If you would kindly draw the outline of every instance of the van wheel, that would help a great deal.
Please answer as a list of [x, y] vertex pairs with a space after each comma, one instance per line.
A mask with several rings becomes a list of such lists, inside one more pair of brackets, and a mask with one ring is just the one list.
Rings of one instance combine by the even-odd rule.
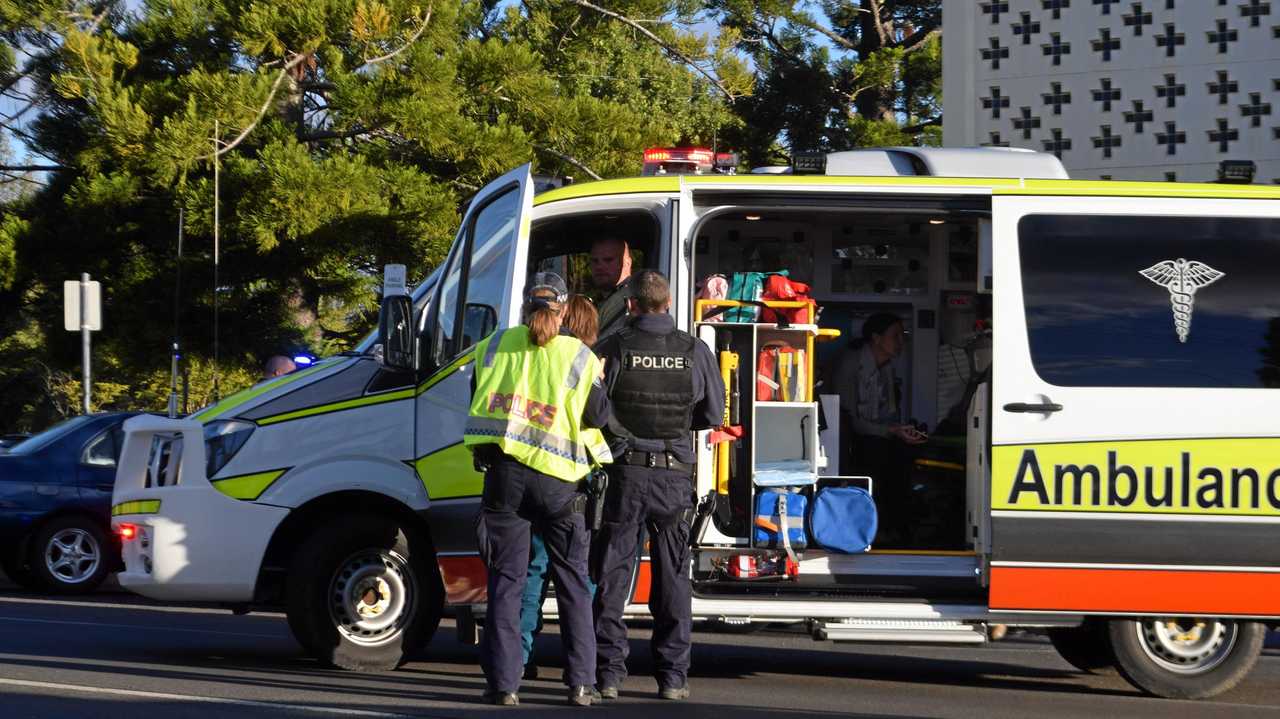
[[370, 515], [335, 518], [313, 531], [294, 556], [288, 576], [286, 606], [289, 625], [298, 641], [320, 660], [341, 668], [362, 671], [392, 670], [406, 661], [414, 650], [429, 642], [439, 624], [443, 607], [444, 591], [430, 539], [415, 528], [389, 517]]
[[1112, 651], [1106, 623], [1088, 620], [1079, 627], [1060, 627], [1050, 628], [1047, 633], [1052, 644], [1061, 657], [1079, 671], [1088, 674], [1114, 674], [1116, 661]]
[[39, 588], [62, 594], [79, 594], [91, 592], [99, 586], [106, 577], [111, 563], [107, 556], [110, 545], [103, 529], [95, 521], [79, 516], [66, 516], [51, 520], [36, 532], [31, 543], [27, 566], [33, 580]]
[[1135, 687], [1155, 696], [1178, 699], [1200, 699], [1214, 696], [1235, 687], [1250, 671], [1260, 655], [1266, 632], [1261, 623], [1204, 618], [1149, 617], [1138, 620], [1114, 620], [1109, 623], [1109, 636], [1119, 671]]

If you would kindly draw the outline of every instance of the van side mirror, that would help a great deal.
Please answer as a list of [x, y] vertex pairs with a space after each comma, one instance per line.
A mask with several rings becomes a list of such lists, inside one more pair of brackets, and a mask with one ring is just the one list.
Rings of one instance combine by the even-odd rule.
[[418, 365], [418, 354], [413, 319], [413, 305], [410, 297], [401, 293], [384, 297], [381, 305], [379, 321], [379, 342], [383, 347], [382, 364], [388, 368], [411, 371], [416, 370]]
[[486, 337], [497, 328], [497, 315], [495, 310], [488, 305], [477, 303], [467, 303], [464, 308], [463, 329], [463, 347], [471, 347]]

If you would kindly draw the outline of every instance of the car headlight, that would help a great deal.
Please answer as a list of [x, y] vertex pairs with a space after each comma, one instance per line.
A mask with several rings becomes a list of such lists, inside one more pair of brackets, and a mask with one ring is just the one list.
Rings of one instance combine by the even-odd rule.
[[257, 426], [253, 423], [235, 420], [218, 420], [204, 425], [203, 431], [206, 453], [206, 476], [211, 479], [228, 463], [245, 443]]

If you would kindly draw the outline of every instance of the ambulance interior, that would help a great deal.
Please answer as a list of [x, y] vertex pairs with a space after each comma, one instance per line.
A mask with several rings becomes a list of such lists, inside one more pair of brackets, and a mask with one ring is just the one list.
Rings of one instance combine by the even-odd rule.
[[[693, 520], [698, 542], [695, 565], [700, 592], [802, 592], [819, 584], [860, 595], [945, 596], [976, 591], [975, 571], [983, 503], [983, 472], [970, 471], [970, 455], [985, 444], [987, 407], [976, 407], [982, 418], [976, 430], [968, 412], [990, 365], [990, 296], [979, 292], [979, 240], [983, 211], [830, 208], [727, 209], [708, 212], [696, 226], [690, 255], [694, 292], [712, 275], [786, 271], [791, 280], [809, 285], [820, 311], [816, 321], [795, 322], [840, 331], [839, 338], [817, 337], [808, 345], [802, 333], [758, 321], [709, 322], [700, 335], [719, 353], [735, 353], [739, 364], [730, 393], [734, 422], [747, 428], [740, 439], [730, 439], [726, 473], [715, 445], [702, 448], [697, 498], [715, 494], [714, 509]], [[807, 461], [814, 482], [786, 489], [809, 499], [826, 486], [861, 486], [876, 500], [880, 528], [866, 553], [840, 555], [811, 544], [799, 554], [800, 573], [789, 581], [736, 582], [724, 575], [725, 558], [765, 548], [756, 533], [757, 468], [774, 460]], [[915, 446], [897, 446], [888, 462], [854, 456], [847, 408], [841, 412], [838, 372], [867, 318], [886, 312], [902, 319], [906, 339], [901, 354], [892, 361], [895, 383], [891, 390], [901, 422], [914, 424], [929, 439]], [[636, 206], [542, 218], [534, 223], [528, 270], [553, 270], [565, 276], [572, 291], [586, 293], [598, 302], [605, 294], [592, 288], [587, 256], [592, 238], [611, 235], [629, 242], [635, 268], [667, 268], [670, 260], [660, 239], [669, 233], [670, 215], [660, 208]], [[762, 346], [790, 345], [813, 355], [790, 369], [790, 394], [759, 401], [758, 352]], [[692, 295], [672, 304], [696, 332], [700, 326]]]
[[[705, 216], [695, 229], [692, 264], [695, 283], [720, 274], [732, 284], [735, 273], [786, 271], [790, 279], [807, 285], [820, 310], [815, 325], [841, 334], [806, 342], [804, 332], [786, 331], [774, 324], [759, 324], [752, 331], [728, 322], [698, 324], [710, 312], [691, 303], [691, 324], [720, 351], [736, 354], [738, 370], [729, 376], [736, 422], [750, 424], [729, 451], [729, 473], [700, 472], [699, 497], [713, 490], [720, 492], [714, 519], [702, 531], [702, 545], [723, 544], [730, 559], [741, 544], [779, 549], [780, 532], [761, 532], [760, 492], [771, 490], [803, 495], [808, 503], [826, 486], [857, 486], [871, 491], [880, 524], [866, 553], [837, 555], [810, 544], [799, 555], [800, 573], [784, 584], [798, 588], [832, 580], [858, 593], [943, 595], [973, 591], [978, 534], [981, 530], [984, 472], [970, 471], [970, 452], [985, 445], [986, 403], [975, 401], [990, 366], [990, 296], [977, 291], [989, 279], [979, 276], [981, 209], [911, 208], [890, 208], [720, 209]], [[882, 312], [900, 319], [906, 336], [901, 354], [892, 360], [891, 412], [898, 422], [914, 426], [925, 440], [911, 445], [896, 439], [856, 439], [850, 418], [857, 409], [841, 405], [841, 389], [854, 375], [839, 369], [861, 351], [863, 322]], [[763, 468], [808, 459], [814, 482], [780, 489], [762, 481]], [[705, 585], [733, 586], [724, 569], [724, 559], [711, 552], [698, 562]], [[773, 366], [761, 353], [778, 345], [814, 355], [771, 360], [791, 367]], [[817, 401], [817, 411], [804, 407], [804, 400]], [[807, 318], [793, 314], [790, 322], [803, 324]], [[812, 373], [796, 382], [796, 373]], [[765, 581], [757, 591], [771, 591]]]

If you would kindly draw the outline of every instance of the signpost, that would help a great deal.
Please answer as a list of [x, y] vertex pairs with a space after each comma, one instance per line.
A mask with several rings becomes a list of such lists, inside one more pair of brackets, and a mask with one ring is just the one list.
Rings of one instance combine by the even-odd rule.
[[80, 330], [82, 342], [82, 412], [86, 414], [90, 412], [91, 371], [90, 332], [101, 330], [101, 301], [100, 282], [90, 281], [89, 273], [82, 273], [80, 281], [64, 281], [64, 328], [68, 331]]

